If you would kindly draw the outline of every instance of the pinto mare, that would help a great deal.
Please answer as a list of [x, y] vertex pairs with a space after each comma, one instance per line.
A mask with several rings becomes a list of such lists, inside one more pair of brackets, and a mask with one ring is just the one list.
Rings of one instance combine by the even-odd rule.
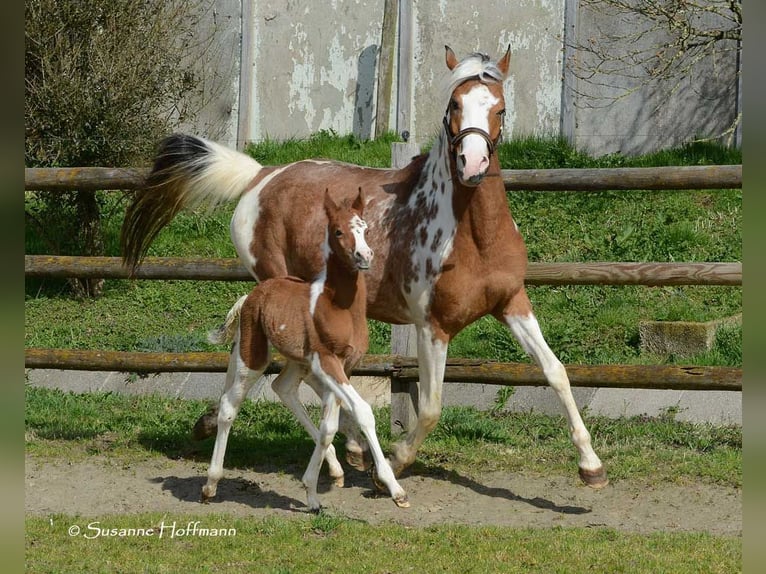
[[439, 420], [448, 342], [466, 326], [488, 313], [507, 327], [541, 369], [565, 409], [572, 441], [579, 454], [579, 475], [585, 483], [598, 489], [608, 483], [605, 469], [591, 446], [591, 438], [574, 401], [565, 368], [545, 342], [524, 287], [527, 259], [525, 243], [510, 213], [495, 147], [500, 139], [505, 109], [503, 82], [508, 72], [510, 49], [497, 61], [476, 52], [459, 61], [448, 46], [445, 61], [449, 71], [445, 92], [445, 116], [431, 150], [401, 169], [374, 169], [330, 161], [306, 161], [266, 168], [244, 154], [200, 138], [173, 134], [162, 145], [147, 185], [129, 206], [122, 232], [123, 257], [127, 265], [136, 267], [156, 234], [184, 207], [240, 198], [231, 222], [231, 235], [241, 262], [258, 279], [291, 274], [309, 281], [323, 274], [324, 263], [319, 232], [326, 224], [321, 190], [329, 186], [335, 198], [352, 197], [360, 185], [365, 188], [365, 215], [371, 227], [367, 239], [377, 255], [367, 275], [368, 317], [394, 324], [414, 324], [417, 332], [419, 387], [417, 424], [392, 448], [391, 463], [397, 475], [415, 460], [417, 449]]
[[365, 281], [360, 271], [368, 269], [373, 253], [364, 239], [366, 224], [362, 218], [364, 202], [361, 187], [354, 203], [344, 199], [339, 207], [326, 192], [323, 209], [328, 220], [323, 246], [326, 257], [325, 272], [312, 283], [289, 277], [277, 277], [266, 280], [240, 299], [229, 312], [224, 325], [210, 336], [211, 341], [221, 343], [233, 340], [225, 387], [217, 412], [217, 434], [206, 485], [202, 488], [202, 500], [206, 501], [215, 495], [218, 483], [223, 473], [223, 463], [229, 431], [244, 399], [255, 382], [259, 381], [270, 361], [270, 344], [286, 358], [286, 365], [278, 377], [293, 377], [293, 373], [310, 374], [321, 383], [322, 417], [318, 430], [306, 415], [301, 421], [315, 440], [315, 449], [302, 480], [307, 490], [309, 510], [320, 510], [317, 487], [320, 468], [338, 427], [340, 403], [351, 414], [368, 441], [376, 467], [377, 478], [386, 486], [399, 507], [409, 506], [405, 492], [396, 480], [378, 442], [372, 410], [350, 384], [347, 375], [368, 349], [368, 334], [365, 311], [366, 303]]

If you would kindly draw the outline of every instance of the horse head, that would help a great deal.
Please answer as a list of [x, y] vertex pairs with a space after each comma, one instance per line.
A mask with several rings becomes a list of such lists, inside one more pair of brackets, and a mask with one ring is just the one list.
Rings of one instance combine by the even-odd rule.
[[443, 121], [449, 144], [450, 152], [454, 154], [454, 159], [459, 180], [463, 185], [474, 186], [479, 184], [487, 173], [491, 157], [494, 152], [501, 136], [505, 112], [505, 102], [503, 92], [503, 82], [508, 72], [510, 57], [510, 46], [503, 57], [495, 63], [485, 54], [473, 53], [460, 62], [449, 47], [445, 45], [446, 53], [446, 64], [451, 72], [449, 87], [450, 94], [447, 108]]
[[373, 251], [366, 242], [365, 234], [367, 225], [363, 218], [364, 202], [364, 196], [361, 186], [357, 196], [353, 201], [343, 201], [337, 205], [329, 193], [329, 189], [325, 191], [324, 204], [325, 212], [328, 218], [328, 245], [331, 252], [335, 254], [346, 267], [352, 270], [368, 270], [373, 256]]

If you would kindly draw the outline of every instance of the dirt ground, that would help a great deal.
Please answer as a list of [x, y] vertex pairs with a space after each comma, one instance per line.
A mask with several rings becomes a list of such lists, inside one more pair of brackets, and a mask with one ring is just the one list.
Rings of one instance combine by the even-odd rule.
[[[411, 508], [400, 509], [387, 497], [375, 494], [369, 475], [348, 469], [344, 488], [333, 487], [324, 469], [319, 485], [322, 503], [330, 512], [375, 524], [386, 520], [412, 527], [446, 523], [524, 527], [608, 527], [623, 531], [646, 533], [657, 531], [705, 531], [718, 535], [742, 535], [742, 494], [740, 489], [698, 483], [650, 485], [640, 481], [614, 480], [603, 490], [595, 491], [582, 485], [574, 472], [572, 476], [537, 476], [492, 472], [469, 477], [451, 473], [423, 476], [411, 474], [399, 480], [410, 497]], [[105, 458], [91, 457], [82, 462], [51, 461], [27, 456], [25, 506], [28, 515], [47, 515], [58, 513], [85, 516], [162, 512], [171, 518], [188, 514], [222, 513], [260, 518], [271, 516], [306, 516], [305, 494], [298, 474], [227, 468], [214, 500], [204, 505], [199, 502], [200, 491], [205, 479], [207, 464], [185, 460], [154, 459], [126, 465]]]

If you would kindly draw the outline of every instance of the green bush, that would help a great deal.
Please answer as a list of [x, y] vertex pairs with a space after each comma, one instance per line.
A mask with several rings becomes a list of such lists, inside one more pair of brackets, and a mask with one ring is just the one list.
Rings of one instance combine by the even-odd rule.
[[[158, 140], [172, 130], [177, 123], [193, 121], [203, 104], [202, 82], [194, 77], [192, 55], [199, 51], [202, 56], [208, 44], [199, 38], [198, 20], [210, 4], [210, 0], [159, 0], [148, 2], [141, 0], [89, 0], [29, 0], [25, 5], [25, 166], [30, 167], [88, 166], [133, 166], [149, 163]], [[104, 253], [101, 221], [104, 199], [95, 192], [47, 192], [31, 195], [26, 203], [26, 224], [35, 230], [45, 253], [62, 254], [98, 255]], [[101, 280], [71, 282], [76, 294], [93, 295], [101, 292]]]

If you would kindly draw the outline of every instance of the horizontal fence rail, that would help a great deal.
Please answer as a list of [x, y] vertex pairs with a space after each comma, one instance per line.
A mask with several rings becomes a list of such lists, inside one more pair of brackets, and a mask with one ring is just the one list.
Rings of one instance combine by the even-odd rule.
[[[638, 285], [653, 286], [708, 285], [735, 286], [742, 284], [742, 266], [741, 262], [652, 263], [599, 262], [593, 263], [548, 263], [530, 262], [525, 280], [527, 285]], [[64, 277], [119, 279], [192, 280], [238, 281], [252, 281], [253, 277], [236, 258], [147, 257], [132, 276], [119, 257], [102, 257], [25, 255], [25, 274], [30, 277]]]
[[[553, 191], [657, 190], [684, 190], [733, 189], [742, 187], [742, 165], [715, 165], [709, 166], [648, 167], [638, 168], [593, 168], [500, 170], [506, 190]], [[25, 191], [58, 191], [133, 190], [143, 187], [149, 168], [72, 167], [68, 168], [25, 168]]]
[[[742, 391], [742, 369], [724, 367], [656, 365], [566, 365], [572, 387], [580, 387], [661, 389]], [[159, 353], [27, 348], [25, 352], [25, 368], [50, 368], [76, 370], [132, 372], [141, 373], [168, 372], [226, 372], [229, 354], [221, 352]], [[504, 386], [548, 386], [541, 368], [534, 365], [521, 363], [503, 363], [477, 359], [447, 359], [444, 382], [476, 383]], [[395, 355], [365, 355], [352, 374], [356, 376], [373, 376], [386, 377], [405, 383], [416, 383], [419, 379], [417, 359]], [[277, 356], [267, 369], [266, 374], [277, 374], [284, 365], [283, 360]]]
[[[555, 191], [656, 190], [705, 190], [742, 188], [742, 165], [643, 168], [500, 170], [506, 190]], [[738, 262], [656, 263], [595, 262], [591, 263], [550, 263], [530, 262], [525, 282], [529, 285], [709, 285], [738, 286], [742, 284], [742, 264]], [[127, 279], [253, 281], [252, 277], [236, 258], [211, 258], [149, 257], [131, 274], [119, 257], [97, 257], [25, 255], [25, 276], [35, 277]], [[571, 386], [584, 387], [740, 391], [742, 387], [742, 369], [722, 367], [655, 365], [567, 365]], [[141, 373], [172, 372], [226, 372], [229, 353], [159, 353], [27, 348], [25, 352], [25, 367]], [[74, 167], [70, 168], [26, 168], [25, 173], [25, 191], [61, 191], [134, 190], [144, 187], [149, 168]], [[534, 365], [466, 359], [448, 359], [444, 378], [445, 382], [469, 382], [495, 385], [544, 386], [548, 384], [541, 370]], [[397, 355], [365, 355], [353, 375], [388, 377], [401, 391], [419, 380], [417, 359]], [[284, 364], [277, 356], [266, 372], [277, 374]]]

